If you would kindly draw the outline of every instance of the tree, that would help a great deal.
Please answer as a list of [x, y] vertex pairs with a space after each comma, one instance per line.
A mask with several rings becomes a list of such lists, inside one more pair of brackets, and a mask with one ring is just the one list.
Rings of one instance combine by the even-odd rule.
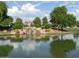
[[36, 27], [41, 27], [41, 21], [39, 17], [36, 17], [33, 21], [33, 25]]
[[43, 25], [42, 23], [43, 26], [48, 24], [48, 20], [47, 17], [45, 17], [42, 19]]
[[45, 24], [45, 29], [47, 29], [51, 28], [51, 24], [47, 24], [46, 26]]
[[62, 7], [58, 7], [54, 8], [54, 9], [50, 14], [51, 21], [50, 19], [50, 21], [54, 27], [58, 27], [59, 29], [64, 30], [62, 29], [68, 26], [74, 25], [76, 22], [76, 17], [72, 14], [68, 14], [67, 12], [67, 8], [64, 6], [60, 6]]
[[50, 29], [50, 24], [49, 26], [47, 17], [44, 17], [42, 20], [42, 28], [48, 29], [49, 27]]
[[0, 1], [0, 21], [2, 21], [6, 18], [7, 14], [7, 6], [4, 2]]
[[8, 16], [4, 19], [6, 20], [3, 20], [0, 24], [0, 26], [6, 27], [7, 26], [11, 26], [13, 21], [13, 18], [10, 16]]
[[12, 17], [7, 15], [7, 4], [6, 6], [5, 2], [0, 1], [0, 30], [9, 29], [10, 29], [13, 21], [13, 18]]
[[68, 26], [72, 26], [76, 25], [76, 17], [72, 14], [67, 14], [68, 22], [67, 20], [68, 23], [67, 24]]
[[22, 23], [22, 19], [21, 18], [17, 18], [16, 21], [18, 23]]
[[22, 29], [23, 28], [23, 24], [22, 19], [18, 18], [17, 17], [16, 21], [13, 26], [14, 29]]

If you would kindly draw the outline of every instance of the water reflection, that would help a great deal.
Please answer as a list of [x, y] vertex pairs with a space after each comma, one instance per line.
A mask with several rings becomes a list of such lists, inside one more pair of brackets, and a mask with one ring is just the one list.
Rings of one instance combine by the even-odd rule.
[[[7, 48], [4, 49], [8, 51], [7, 53], [6, 51], [6, 56], [11, 57], [24, 57], [22, 58], [27, 57], [45, 57], [43, 58], [48, 57], [68, 57], [73, 56], [71, 55], [75, 53], [74, 52], [79, 53], [78, 50], [79, 50], [78, 46], [79, 48], [79, 41], [74, 39], [78, 39], [79, 38], [75, 38], [73, 34], [65, 34], [65, 35], [51, 36], [40, 35], [40, 36], [35, 35], [31, 36], [22, 35], [18, 36], [20, 35], [12, 36], [0, 36], [0, 46], [5, 46], [7, 45], [12, 46], [12, 49], [10, 50]], [[1, 55], [1, 51], [0, 53], [1, 57], [5, 57], [4, 56], [3, 54]], [[73, 52], [71, 51], [75, 51]], [[4, 53], [3, 51], [2, 54], [3, 53]], [[76, 55], [78, 54], [74, 54]], [[1, 48], [3, 47], [0, 47]], [[76, 48], [78, 49], [75, 49]], [[1, 49], [0, 52], [1, 50], [2, 51]]]
[[45, 37], [36, 38], [32, 39], [35, 40], [37, 42], [41, 41], [46, 42], [48, 41], [50, 37], [48, 36], [43, 36]]
[[8, 54], [12, 51], [13, 47], [9, 45], [2, 45], [4, 46], [0, 46], [0, 57], [4, 57], [8, 56]]
[[[43, 53], [41, 53], [42, 50], [44, 50], [43, 52], [45, 51], [46, 52], [48, 43], [47, 43], [49, 41], [49, 36], [38, 36], [38, 37], [31, 36], [31, 37], [26, 37], [26, 36], [19, 36], [18, 34], [17, 36], [4, 36], [4, 37], [3, 36], [1, 37], [0, 44], [2, 46], [2, 45], [10, 45], [13, 46], [13, 50], [11, 51], [11, 53], [9, 52], [9, 54], [8, 57], [28, 57], [28, 54], [31, 57], [30, 55], [33, 55], [34, 56], [33, 54], [36, 54], [37, 56], [40, 56], [41, 55], [42, 57], [43, 55], [45, 56]], [[40, 52], [40, 55], [38, 55], [39, 53]], [[39, 51], [41, 49], [41, 51]], [[6, 50], [6, 48], [5, 49]], [[46, 48], [46, 49], [45, 48]], [[44, 50], [45, 49], [45, 50]], [[37, 51], [37, 52], [36, 51]], [[34, 53], [33, 53], [34, 52]], [[38, 53], [38, 54], [37, 53]], [[43, 55], [42, 55], [43, 54]], [[35, 57], [36, 57], [36, 56]]]
[[79, 33], [74, 33], [74, 38], [78, 39], [79, 37]]
[[[23, 50], [24, 51], [28, 54], [29, 54], [34, 51], [35, 51], [38, 46], [40, 46], [40, 42], [38, 42], [38, 43], [32, 40], [26, 40], [28, 41], [23, 41], [23, 43], [21, 43], [21, 47]], [[25, 43], [26, 43], [26, 44], [25, 45]]]
[[53, 36], [53, 38], [52, 36], [53, 40], [58, 40], [59, 38], [59, 36]]
[[52, 42], [51, 43], [50, 48], [51, 46], [50, 51], [53, 56], [58, 58], [67, 57], [67, 53], [68, 53], [76, 48], [76, 43], [72, 40], [56, 40]]
[[15, 36], [10, 38], [12, 42], [22, 42], [24, 38], [22, 37], [19, 36], [21, 35], [17, 35]]

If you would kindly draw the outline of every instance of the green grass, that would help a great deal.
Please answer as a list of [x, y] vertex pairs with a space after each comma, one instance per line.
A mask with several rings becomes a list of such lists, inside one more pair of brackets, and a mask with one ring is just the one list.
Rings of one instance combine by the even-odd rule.
[[70, 28], [66, 29], [68, 32], [78, 33], [79, 32], [79, 28]]
[[9, 32], [0, 32], [0, 36], [4, 36], [2, 35], [7, 36], [5, 35], [9, 36], [7, 35], [13, 35]]

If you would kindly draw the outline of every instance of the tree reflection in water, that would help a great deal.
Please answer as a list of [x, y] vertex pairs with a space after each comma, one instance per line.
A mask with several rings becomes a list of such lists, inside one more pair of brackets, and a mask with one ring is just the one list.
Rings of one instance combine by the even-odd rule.
[[4, 46], [0, 46], [0, 57], [5, 57], [12, 51], [13, 47], [8, 45], [2, 45]]
[[45, 37], [36, 38], [32, 39], [35, 40], [37, 42], [44, 41], [42, 42], [47, 42], [48, 41], [50, 37], [49, 36], [45, 36]]
[[17, 35], [15, 36], [10, 38], [12, 42], [21, 42], [26, 38], [28, 38], [21, 35]]
[[74, 38], [78, 39], [79, 37], [79, 32], [75, 33], [74, 34]]
[[68, 53], [74, 49], [75, 49], [76, 45], [76, 43], [72, 40], [67, 40], [69, 39], [65, 40], [58, 40], [52, 41], [50, 47], [51, 45], [50, 51], [53, 56], [59, 58], [67, 57], [67, 53]]

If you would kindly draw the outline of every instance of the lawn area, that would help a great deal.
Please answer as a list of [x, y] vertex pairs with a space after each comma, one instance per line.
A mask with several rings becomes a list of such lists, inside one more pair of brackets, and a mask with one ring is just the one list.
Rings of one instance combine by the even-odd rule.
[[78, 33], [79, 32], [79, 28], [66, 28], [67, 31], [70, 32]]
[[3, 36], [10, 35], [12, 34], [9, 32], [0, 32], [0, 36], [3, 35], [1, 36], [5, 35]]

